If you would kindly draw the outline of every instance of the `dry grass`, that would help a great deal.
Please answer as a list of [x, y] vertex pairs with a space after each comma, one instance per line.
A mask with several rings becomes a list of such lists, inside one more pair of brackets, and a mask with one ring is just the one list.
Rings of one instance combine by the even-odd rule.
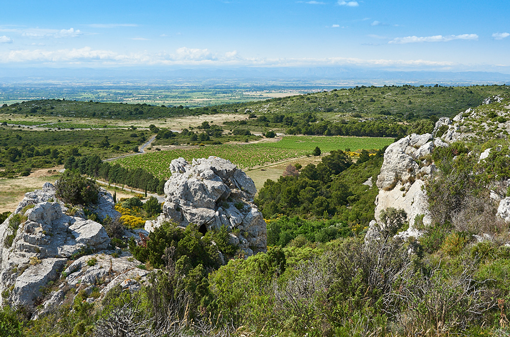
[[316, 157], [307, 157], [295, 158], [283, 161], [273, 164], [246, 171], [246, 173], [254, 182], [257, 190], [260, 190], [263, 186], [266, 180], [270, 179], [274, 181], [278, 180], [283, 174], [286, 168], [289, 164], [294, 165], [298, 163], [304, 167], [309, 164], [313, 164], [317, 165], [320, 161], [321, 163], [322, 156]]
[[59, 176], [58, 167], [50, 170], [57, 170], [56, 172], [48, 172], [48, 169], [43, 169], [37, 170], [27, 177], [23, 177], [11, 179], [0, 179], [0, 212], [13, 211], [24, 197], [25, 193], [41, 188], [45, 182], [49, 182], [54, 183]]

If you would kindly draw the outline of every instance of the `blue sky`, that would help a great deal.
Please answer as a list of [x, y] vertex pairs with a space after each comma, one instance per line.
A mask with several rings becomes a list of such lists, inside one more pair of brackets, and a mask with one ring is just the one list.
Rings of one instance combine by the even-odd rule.
[[0, 66], [88, 67], [151, 66], [157, 67], [188, 66], [220, 67], [225, 66], [358, 66], [372, 68], [405, 70], [498, 71], [510, 73], [510, 5], [509, 1], [433, 0], [344, 0], [331, 1], [249, 0], [125, 1], [93, 0], [19, 0], [3, 2], [0, 24]]

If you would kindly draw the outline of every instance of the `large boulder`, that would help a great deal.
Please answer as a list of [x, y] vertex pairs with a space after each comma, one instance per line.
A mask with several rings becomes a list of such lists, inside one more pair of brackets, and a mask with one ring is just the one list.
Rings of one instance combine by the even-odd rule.
[[165, 185], [166, 200], [163, 206], [163, 213], [154, 221], [148, 221], [145, 226], [146, 230], [150, 232], [165, 222], [174, 222], [184, 227], [191, 223], [198, 225], [203, 231], [217, 229], [224, 225], [232, 232], [235, 228], [240, 247], [247, 255], [267, 250], [267, 233], [266, 224], [261, 213], [253, 202], [254, 197], [257, 191], [253, 182], [245, 173], [229, 161], [221, 158], [211, 156], [206, 159], [196, 159], [190, 164], [183, 158], [174, 159], [170, 165], [172, 175]]

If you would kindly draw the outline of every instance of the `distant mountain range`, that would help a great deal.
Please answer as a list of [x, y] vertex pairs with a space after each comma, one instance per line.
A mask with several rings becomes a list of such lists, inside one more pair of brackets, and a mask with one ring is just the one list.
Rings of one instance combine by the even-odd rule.
[[57, 84], [85, 83], [140, 84], [144, 83], [163, 84], [190, 82], [199, 82], [210, 85], [223, 84], [267, 84], [287, 86], [304, 85], [332, 85], [336, 86], [410, 84], [426, 85], [437, 84], [458, 85], [477, 84], [510, 83], [510, 75], [497, 72], [457, 72], [435, 71], [396, 71], [354, 67], [242, 67], [204, 68], [169, 68], [153, 67], [137, 68], [133, 67], [127, 68], [40, 68], [10, 67], [0, 69], [0, 80], [3, 84], [26, 83], [47, 83], [51, 82]]

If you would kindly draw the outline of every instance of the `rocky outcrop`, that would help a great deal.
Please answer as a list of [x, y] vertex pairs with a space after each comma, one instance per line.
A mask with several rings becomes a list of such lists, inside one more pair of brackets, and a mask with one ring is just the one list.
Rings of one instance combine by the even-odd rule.
[[[99, 285], [103, 288], [124, 282], [126, 278], [143, 278], [146, 272], [135, 268], [140, 263], [133, 259], [129, 262], [128, 257], [114, 258], [107, 254], [110, 247], [110, 239], [101, 223], [86, 219], [83, 211], [76, 208], [69, 209], [57, 200], [54, 186], [47, 182], [41, 190], [27, 193], [14, 212], [0, 226], [0, 285], [1, 303], [6, 303], [14, 307], [23, 307], [29, 312], [35, 312], [37, 305], [40, 313], [46, 312], [63, 300], [67, 293], [61, 289], [75, 288], [78, 283], [80, 288]], [[99, 218], [116, 217], [118, 212], [114, 210], [113, 198], [105, 190], [101, 190], [98, 205], [92, 209], [100, 211]], [[42, 306], [38, 306], [44, 298], [48, 297], [45, 289], [60, 278], [65, 267], [70, 264], [63, 275], [72, 274], [70, 278], [60, 282], [60, 290], [52, 292]], [[83, 266], [83, 261], [88, 261], [95, 252], [103, 252], [97, 259], [97, 264]], [[85, 254], [85, 255], [71, 264], [67, 262]]]
[[412, 134], [390, 145], [386, 150], [384, 156], [384, 160], [376, 184], [379, 189], [379, 193], [376, 199], [376, 205], [375, 214], [376, 222], [371, 223], [370, 230], [371, 236], [376, 237], [375, 230], [377, 223], [382, 223], [380, 219], [381, 212], [389, 208], [401, 209], [405, 211], [409, 224], [409, 231], [415, 233], [414, 225], [416, 217], [422, 215], [424, 224], [427, 225], [431, 222], [428, 206], [427, 197], [423, 189], [426, 179], [430, 178], [436, 169], [429, 156], [437, 145], [433, 138], [432, 134], [426, 134], [420, 135]]
[[227, 160], [212, 156], [206, 159], [196, 159], [190, 164], [183, 158], [174, 159], [170, 165], [172, 175], [165, 185], [166, 200], [163, 206], [163, 212], [156, 221], [148, 221], [145, 227], [146, 231], [151, 231], [166, 221], [174, 222], [184, 227], [191, 223], [198, 225], [203, 231], [217, 229], [226, 226], [229, 230], [239, 234], [232, 238], [233, 242], [238, 241], [240, 247], [248, 255], [258, 252], [266, 251], [266, 223], [253, 201], [256, 191], [253, 181], [241, 170]]

